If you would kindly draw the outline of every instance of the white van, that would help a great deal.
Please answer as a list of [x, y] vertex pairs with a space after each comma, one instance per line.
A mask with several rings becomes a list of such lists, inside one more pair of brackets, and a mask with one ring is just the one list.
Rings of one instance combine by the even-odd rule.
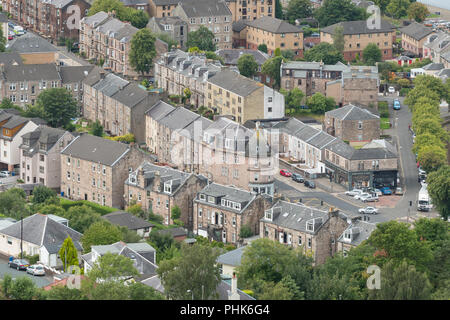
[[14, 26], [14, 33], [18, 34], [16, 35], [21, 35], [25, 34], [25, 32], [22, 26], [16, 26], [18, 25]]

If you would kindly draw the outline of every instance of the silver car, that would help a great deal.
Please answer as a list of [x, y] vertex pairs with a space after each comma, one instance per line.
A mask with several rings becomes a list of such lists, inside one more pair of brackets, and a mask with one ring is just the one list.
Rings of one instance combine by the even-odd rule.
[[358, 210], [360, 214], [377, 214], [378, 212], [377, 208], [371, 207], [365, 207], [367, 208], [362, 208]]
[[37, 264], [29, 266], [26, 270], [26, 272], [35, 276], [40, 275], [45, 276], [45, 270], [43, 266], [38, 264]]

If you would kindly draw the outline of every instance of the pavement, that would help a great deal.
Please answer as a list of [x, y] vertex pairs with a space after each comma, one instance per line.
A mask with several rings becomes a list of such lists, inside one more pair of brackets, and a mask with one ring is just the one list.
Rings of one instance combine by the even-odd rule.
[[53, 282], [53, 279], [51, 275], [41, 276], [34, 276], [26, 273], [26, 271], [18, 271], [15, 269], [9, 267], [7, 258], [3, 256], [0, 256], [0, 279], [4, 279], [3, 278], [5, 274], [10, 274], [13, 279], [16, 279], [23, 276], [28, 277], [33, 280], [37, 287], [43, 287]]

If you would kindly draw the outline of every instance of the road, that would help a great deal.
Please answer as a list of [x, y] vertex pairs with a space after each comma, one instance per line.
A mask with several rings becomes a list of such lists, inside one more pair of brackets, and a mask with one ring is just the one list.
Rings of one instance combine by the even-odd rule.
[[36, 286], [41, 287], [47, 286], [49, 284], [53, 282], [53, 281], [52, 277], [47, 275], [45, 276], [33, 276], [29, 274], [26, 273], [26, 271], [18, 271], [15, 269], [9, 267], [8, 263], [8, 259], [2, 256], [0, 256], [0, 278], [3, 279], [4, 274], [10, 274], [13, 279], [17, 279], [17, 278], [25, 276], [30, 278], [35, 282]]

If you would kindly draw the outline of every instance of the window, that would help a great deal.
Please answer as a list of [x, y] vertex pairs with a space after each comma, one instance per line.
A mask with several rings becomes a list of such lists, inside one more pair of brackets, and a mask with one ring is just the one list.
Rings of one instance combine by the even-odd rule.
[[138, 201], [141, 201], [141, 194], [139, 191], [138, 196]]
[[92, 170], [94, 173], [96, 168], [95, 164], [92, 164]]
[[106, 182], [107, 181], [103, 180], [102, 185], [105, 190], [106, 188]]
[[102, 168], [102, 174], [105, 175], [106, 175], [106, 168], [104, 165]]
[[169, 207], [169, 200], [166, 200], [166, 205], [165, 206], [167, 210]]
[[363, 126], [362, 121], [358, 121], [358, 129], [362, 129]]
[[298, 238], [298, 245], [302, 245], [302, 238], [300, 235]]
[[198, 217], [202, 217], [202, 208], [199, 208], [198, 211]]
[[308, 248], [311, 248], [312, 244], [312, 239], [310, 238], [308, 238]]
[[92, 186], [95, 186], [96, 185], [96, 181], [94, 177], [92, 180]]
[[70, 180], [70, 171], [67, 171], [67, 179]]
[[80, 182], [80, 174], [77, 174], [77, 182]]
[[206, 200], [205, 197], [205, 195], [204, 194], [200, 194], [199, 197], [200, 200]]
[[236, 217], [234, 216], [232, 220], [232, 224], [234, 228], [236, 225]]
[[273, 98], [272, 97], [268, 97], [268, 101], [270, 104], [273, 100]]
[[67, 165], [70, 165], [71, 164], [71, 160], [70, 157], [67, 157]]

